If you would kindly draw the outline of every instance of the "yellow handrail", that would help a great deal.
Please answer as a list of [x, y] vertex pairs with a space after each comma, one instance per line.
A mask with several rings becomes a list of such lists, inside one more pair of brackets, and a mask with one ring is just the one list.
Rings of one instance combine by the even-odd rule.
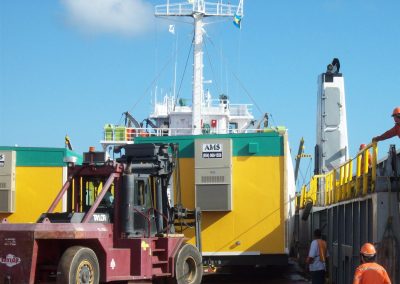
[[[311, 179], [308, 185], [303, 185], [301, 189], [298, 207], [304, 208], [306, 201], [310, 200], [315, 205], [324, 206], [336, 203], [341, 201], [355, 198], [375, 191], [376, 174], [376, 170], [378, 150], [377, 143], [371, 143], [357, 153], [356, 157], [348, 160], [338, 167], [325, 174], [314, 175]], [[355, 173], [353, 173], [353, 163], [356, 162], [355, 169]], [[324, 193], [324, 197], [320, 198], [320, 193]]]

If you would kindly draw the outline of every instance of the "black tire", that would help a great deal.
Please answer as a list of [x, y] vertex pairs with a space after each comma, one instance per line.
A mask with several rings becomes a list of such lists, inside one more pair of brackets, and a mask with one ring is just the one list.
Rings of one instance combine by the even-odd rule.
[[65, 251], [62, 256], [59, 262], [57, 270], [57, 284], [98, 284], [100, 276], [98, 259], [94, 251], [88, 248], [80, 246], [72, 246]]
[[184, 244], [180, 249], [177, 255], [175, 262], [175, 277], [174, 282], [177, 284], [200, 284], [202, 279], [203, 272], [202, 259], [200, 254], [197, 248], [189, 244]]

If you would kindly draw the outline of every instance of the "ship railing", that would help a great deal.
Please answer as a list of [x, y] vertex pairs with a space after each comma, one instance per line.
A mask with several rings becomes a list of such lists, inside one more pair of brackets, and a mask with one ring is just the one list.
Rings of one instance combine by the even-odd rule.
[[230, 104], [229, 107], [230, 115], [233, 116], [252, 116], [252, 104]]
[[238, 6], [236, 5], [227, 4], [216, 2], [218, 3], [209, 2], [205, 2], [205, 10], [207, 14], [208, 15], [212, 15], [217, 16], [221, 15], [226, 16], [234, 16], [236, 11], [237, 11]]
[[155, 8], [155, 15], [158, 16], [162, 16], [181, 15], [188, 15], [188, 16], [193, 14], [194, 7], [193, 4], [187, 3], [175, 3], [171, 4], [157, 5]]
[[112, 144], [112, 142], [117, 142], [118, 145], [124, 142], [131, 143], [138, 137], [164, 136], [185, 135], [192, 135], [192, 128], [169, 128], [165, 127], [159, 128], [134, 128], [122, 126], [117, 126], [115, 127], [105, 127], [104, 131], [103, 140], [102, 142]]
[[103, 142], [112, 142], [116, 142], [120, 143], [123, 142], [132, 142], [138, 137], [162, 136], [181, 135], [188, 135], [192, 133], [192, 128], [174, 128], [176, 129], [170, 128], [135, 128], [122, 126], [118, 126], [112, 127], [114, 126], [107, 127], [107, 124], [104, 130]]
[[228, 109], [226, 106], [222, 105], [218, 105], [214, 106], [214, 105], [212, 106], [203, 106], [202, 109], [202, 115], [215, 115], [228, 114]]
[[195, 12], [200, 12], [204, 13], [209, 16], [234, 16], [239, 6], [230, 4], [207, 2], [202, 2], [203, 5], [197, 5], [197, 0], [193, 3], [175, 3], [159, 5], [155, 6], [155, 15], [158, 16], [189, 15], [187, 16], [191, 15]]
[[298, 196], [296, 204], [298, 208], [304, 208], [306, 204], [311, 202], [315, 206], [325, 206], [352, 199], [364, 196], [375, 191], [378, 148], [376, 143], [371, 143], [357, 153], [356, 157], [348, 160], [336, 168], [325, 174], [314, 175], [308, 184], [303, 185]]
[[252, 116], [252, 104], [230, 104], [228, 99], [226, 103], [221, 103], [221, 99], [213, 99], [206, 102], [204, 103], [202, 107], [202, 113], [205, 114], [212, 114], [229, 113], [230, 116]]
[[[194, 129], [190, 128], [137, 128], [121, 126], [115, 126], [108, 123], [104, 128], [103, 139], [100, 143], [109, 145], [114, 144], [131, 144], [138, 137], [166, 136], [192, 135]], [[281, 128], [253, 129], [248, 128], [244, 129], [229, 129], [217, 127], [212, 127], [207, 124], [204, 125], [207, 126], [202, 128], [202, 134], [226, 134], [253, 133], [274, 132], [279, 132]]]

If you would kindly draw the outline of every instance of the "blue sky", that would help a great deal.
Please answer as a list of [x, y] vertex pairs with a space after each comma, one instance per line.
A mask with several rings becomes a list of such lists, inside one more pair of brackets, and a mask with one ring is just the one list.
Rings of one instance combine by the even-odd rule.
[[[121, 113], [128, 110], [141, 121], [151, 112], [152, 91], [156, 88], [171, 90], [173, 78], [173, 63], [171, 59], [176, 39], [178, 44], [178, 83], [182, 80], [181, 97], [191, 99], [191, 57], [184, 76], [184, 68], [191, 42], [191, 26], [186, 23], [152, 18], [153, 6], [165, 1], [123, 0], [75, 0], [50, 1], [6, 0], [0, 2], [0, 145], [63, 147], [65, 133], [69, 135], [75, 149], [80, 152], [93, 145], [100, 149], [99, 141], [102, 137], [104, 123], [122, 123]], [[317, 77], [335, 57], [339, 57], [345, 81], [350, 153], [353, 157], [360, 143], [368, 143], [372, 138], [393, 126], [391, 115], [393, 108], [400, 105], [400, 2], [395, 0], [337, 0], [277, 1], [245, 0], [245, 14], [241, 30], [234, 27], [230, 19], [206, 27], [205, 79], [212, 79], [215, 84], [210, 88], [215, 97], [221, 92], [228, 93], [232, 103], [253, 103], [241, 86], [246, 88], [257, 105], [253, 107], [255, 117], [261, 117], [263, 112], [272, 113], [272, 124], [287, 126], [292, 149], [296, 152], [301, 136], [306, 140], [306, 152], [312, 153], [315, 142]], [[386, 154], [390, 143], [400, 145], [398, 138], [380, 143], [380, 157]], [[175, 24], [176, 36], [168, 33], [168, 24]]]

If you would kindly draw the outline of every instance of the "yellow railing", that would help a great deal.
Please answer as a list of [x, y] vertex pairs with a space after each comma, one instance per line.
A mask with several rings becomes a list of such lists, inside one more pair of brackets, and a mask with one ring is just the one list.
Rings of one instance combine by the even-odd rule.
[[[304, 208], [305, 204], [311, 202], [315, 205], [320, 206], [324, 206], [336, 203], [345, 200], [356, 198], [374, 192], [375, 188], [376, 174], [377, 156], [378, 152], [377, 143], [371, 143], [357, 153], [356, 157], [348, 160], [337, 168], [336, 168], [325, 174], [315, 175], [312, 177], [308, 185], [303, 185], [297, 199], [297, 208]], [[353, 167], [355, 164], [355, 172], [353, 172]]]

